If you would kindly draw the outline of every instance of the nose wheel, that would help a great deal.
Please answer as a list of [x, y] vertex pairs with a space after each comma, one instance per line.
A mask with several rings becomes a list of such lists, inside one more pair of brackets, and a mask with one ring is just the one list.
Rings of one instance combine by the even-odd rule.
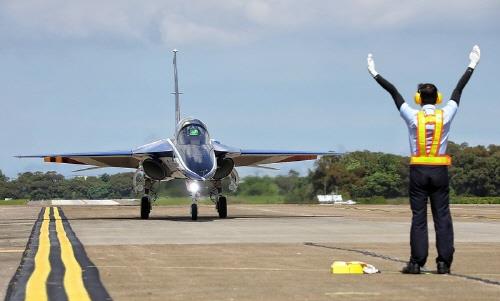
[[217, 202], [216, 207], [220, 218], [226, 218], [227, 216], [227, 202], [226, 197], [222, 196], [219, 196]]
[[191, 196], [192, 201], [191, 208], [191, 218], [193, 221], [198, 219], [198, 198], [199, 196], [197, 192], [193, 192]]
[[153, 186], [155, 182], [151, 179], [146, 177], [144, 180], [145, 183], [143, 189], [144, 189], [144, 193], [141, 199], [140, 206], [140, 215], [141, 219], [148, 219], [151, 211], [152, 209], [152, 201], [153, 203], [156, 199], [156, 195], [157, 195]]
[[191, 219], [193, 220], [197, 220], [198, 216], [198, 205], [195, 203], [194, 202], [191, 206]]

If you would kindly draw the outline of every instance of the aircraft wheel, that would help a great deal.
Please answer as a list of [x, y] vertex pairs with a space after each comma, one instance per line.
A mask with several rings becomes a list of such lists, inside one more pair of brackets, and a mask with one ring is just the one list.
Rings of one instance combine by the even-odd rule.
[[150, 200], [148, 196], [143, 196], [141, 199], [141, 219], [148, 219], [151, 209], [151, 205]]
[[226, 197], [222, 196], [220, 197], [219, 198], [217, 204], [217, 208], [219, 215], [220, 218], [226, 218], [227, 216], [227, 202]]
[[198, 208], [197, 204], [192, 204], [191, 207], [191, 216], [192, 220], [197, 220], [198, 216]]

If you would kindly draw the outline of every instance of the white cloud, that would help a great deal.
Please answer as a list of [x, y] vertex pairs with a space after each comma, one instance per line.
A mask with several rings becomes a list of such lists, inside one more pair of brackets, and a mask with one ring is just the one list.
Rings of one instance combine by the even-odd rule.
[[394, 30], [400, 28], [420, 29], [446, 26], [451, 30], [461, 30], [470, 26], [493, 30], [498, 29], [498, 19], [500, 15], [500, 2], [496, 0], [480, 0], [476, 1], [462, 0], [434, 1], [430, 0], [412, 1], [390, 0], [352, 0], [334, 1], [322, 0], [312, 1], [290, 0], [188, 0], [168, 1], [112, 0], [105, 1], [93, 0], [78, 1], [60, 0], [5, 0], [0, 3], [0, 23], [5, 28], [0, 30], [0, 38], [15, 34], [22, 39], [44, 36], [66, 39], [91, 39], [108, 36], [127, 40], [154, 43], [158, 42], [179, 44], [214, 43], [241, 43], [257, 40], [265, 36], [284, 34], [312, 28], [331, 32], [340, 31], [364, 32], [382, 29]]
[[203, 25], [187, 19], [182, 19], [175, 15], [170, 15], [161, 19], [158, 30], [160, 31], [162, 41], [166, 43], [185, 44], [193, 42], [200, 43], [209, 43], [211, 42], [216, 43], [220, 42], [229, 43], [236, 43], [243, 42], [244, 37], [236, 31], [230, 30], [226, 30], [223, 28], [209, 24], [205, 24]]

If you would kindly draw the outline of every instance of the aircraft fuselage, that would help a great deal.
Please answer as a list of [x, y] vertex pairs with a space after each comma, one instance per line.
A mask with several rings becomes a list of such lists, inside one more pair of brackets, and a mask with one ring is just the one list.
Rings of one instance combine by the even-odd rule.
[[178, 168], [186, 178], [197, 181], [204, 181], [212, 178], [217, 168], [217, 160], [215, 155], [215, 151], [206, 126], [204, 123], [197, 119], [187, 118], [178, 123], [175, 138], [170, 140], [174, 151], [174, 161], [178, 164]]

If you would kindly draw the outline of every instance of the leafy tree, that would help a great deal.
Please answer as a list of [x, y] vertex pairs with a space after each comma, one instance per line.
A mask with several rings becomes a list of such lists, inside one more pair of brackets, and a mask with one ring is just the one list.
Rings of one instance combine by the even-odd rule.
[[294, 170], [290, 170], [287, 176], [284, 176], [280, 175], [275, 177], [274, 179], [274, 183], [278, 186], [279, 192], [279, 194], [283, 194], [281, 195], [287, 194], [294, 190], [295, 187], [300, 177], [298, 172]]
[[453, 163], [450, 169], [451, 181], [451, 185], [454, 192], [459, 195], [492, 196], [500, 196], [500, 146], [492, 145], [485, 147], [480, 145], [472, 147], [465, 143], [459, 145], [452, 142], [449, 145], [449, 152], [452, 157]]
[[377, 153], [366, 151], [348, 153], [341, 157], [324, 157], [316, 163], [316, 168], [311, 174], [313, 190], [316, 194], [323, 194], [333, 192], [337, 192], [347, 196], [356, 197], [368, 197], [375, 196], [394, 197], [406, 194], [407, 184], [408, 167], [407, 166], [407, 158], [390, 154]]
[[309, 176], [301, 177], [299, 173], [294, 170], [290, 170], [287, 176], [283, 175], [277, 176], [273, 179], [278, 188], [278, 193], [284, 197], [286, 202], [291, 203], [308, 203], [315, 202], [315, 197], [312, 190], [311, 180]]
[[187, 192], [186, 187], [185, 181], [177, 179], [176, 179], [166, 182], [161, 182], [159, 188], [158, 193], [163, 196], [180, 197], [184, 197], [189, 195], [189, 192]]
[[8, 180], [8, 178], [4, 175], [2, 171], [0, 169], [0, 183], [3, 182], [7, 182]]
[[239, 190], [239, 194], [252, 196], [255, 195], [277, 195], [279, 191], [278, 187], [269, 176], [259, 177], [254, 176], [244, 177], [244, 181], [240, 185]]
[[99, 177], [102, 182], [109, 182], [110, 178], [110, 177], [111, 176], [106, 173], [103, 174]]
[[109, 184], [110, 197], [115, 198], [130, 198], [133, 194], [133, 173], [120, 173], [109, 176], [107, 183]]
[[74, 178], [66, 180], [65, 187], [66, 188], [64, 192], [63, 197], [65, 199], [86, 199], [88, 194], [89, 185], [84, 177], [74, 177]]

